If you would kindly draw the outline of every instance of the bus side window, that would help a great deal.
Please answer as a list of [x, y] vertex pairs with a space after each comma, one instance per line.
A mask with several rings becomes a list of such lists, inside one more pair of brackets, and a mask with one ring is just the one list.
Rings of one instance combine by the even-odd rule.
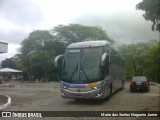
[[117, 64], [118, 62], [118, 55], [112, 48], [111, 50], [111, 59], [110, 60], [111, 64]]
[[105, 74], [108, 75], [109, 71], [109, 55], [106, 60], [106, 65], [105, 70]]
[[120, 67], [124, 67], [125, 65], [123, 60], [121, 56], [113, 49], [111, 49], [111, 55], [110, 64], [112, 64], [116, 65]]

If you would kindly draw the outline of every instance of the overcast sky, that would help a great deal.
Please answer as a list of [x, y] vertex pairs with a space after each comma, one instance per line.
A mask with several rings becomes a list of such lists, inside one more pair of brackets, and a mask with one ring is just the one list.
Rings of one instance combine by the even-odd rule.
[[54, 27], [60, 24], [64, 24], [66, 25], [72, 23], [78, 24], [99, 26], [103, 28], [108, 34], [112, 38], [118, 42], [115, 44], [123, 44], [137, 42], [147, 40], [147, 41], [155, 39], [158, 40], [159, 34], [158, 32], [152, 32], [151, 27], [152, 23], [144, 20], [143, 15], [143, 11], [136, 10], [135, 5], [143, 0], [0, 0], [0, 41], [6, 42], [9, 44], [8, 53], [0, 54], [0, 61], [5, 59], [11, 57], [17, 53], [17, 48], [20, 48], [20, 43], [24, 38], [28, 36], [28, 34], [34, 30], [41, 29], [45, 29], [49, 30]]

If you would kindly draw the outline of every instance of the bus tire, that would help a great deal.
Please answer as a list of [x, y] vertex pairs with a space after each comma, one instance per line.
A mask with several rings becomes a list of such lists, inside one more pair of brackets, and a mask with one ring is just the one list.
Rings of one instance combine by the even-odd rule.
[[112, 84], [110, 84], [109, 89], [109, 95], [105, 97], [105, 100], [109, 101], [110, 98], [112, 94]]
[[125, 85], [124, 81], [122, 81], [122, 85], [120, 89], [120, 90], [124, 89], [124, 85]]
[[121, 90], [125, 89], [124, 88], [124, 86], [123, 83], [120, 89]]

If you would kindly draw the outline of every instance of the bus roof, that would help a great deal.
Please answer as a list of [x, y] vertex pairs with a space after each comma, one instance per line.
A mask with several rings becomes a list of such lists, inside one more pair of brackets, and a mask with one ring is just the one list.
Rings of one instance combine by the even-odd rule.
[[99, 40], [97, 41], [89, 41], [81, 42], [73, 43], [67, 46], [69, 47], [66, 48], [80, 48], [93, 47], [103, 46], [107, 44], [109, 44], [111, 43], [106, 40]]
[[0, 41], [0, 44], [8, 44], [8, 43]]

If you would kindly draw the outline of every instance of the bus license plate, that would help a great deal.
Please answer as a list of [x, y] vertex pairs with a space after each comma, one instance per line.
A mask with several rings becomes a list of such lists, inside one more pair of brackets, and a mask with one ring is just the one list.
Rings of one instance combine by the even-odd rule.
[[76, 95], [76, 98], [84, 98], [84, 96], [82, 95]]

